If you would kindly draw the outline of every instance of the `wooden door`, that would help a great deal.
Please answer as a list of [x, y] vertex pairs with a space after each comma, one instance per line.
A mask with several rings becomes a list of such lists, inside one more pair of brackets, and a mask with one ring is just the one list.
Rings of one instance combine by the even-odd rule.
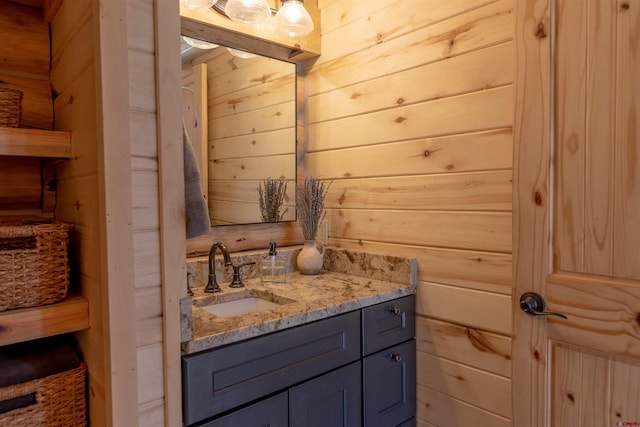
[[[640, 426], [640, 0], [518, 0], [516, 4], [516, 98], [514, 178], [514, 263], [513, 426]], [[534, 290], [547, 300], [547, 310], [564, 313], [568, 319], [552, 316], [530, 316], [520, 311], [519, 296]]]

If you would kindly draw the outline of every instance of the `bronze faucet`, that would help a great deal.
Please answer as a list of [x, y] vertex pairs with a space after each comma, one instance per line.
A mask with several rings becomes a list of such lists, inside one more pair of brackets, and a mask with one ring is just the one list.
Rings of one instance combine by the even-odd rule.
[[219, 292], [222, 290], [217, 282], [215, 267], [215, 253], [217, 249], [220, 249], [224, 258], [224, 266], [228, 266], [232, 265], [231, 257], [227, 248], [225, 244], [221, 242], [214, 242], [210, 249], [208, 261], [209, 261], [209, 269], [208, 282], [205, 287], [204, 292], [211, 293]]

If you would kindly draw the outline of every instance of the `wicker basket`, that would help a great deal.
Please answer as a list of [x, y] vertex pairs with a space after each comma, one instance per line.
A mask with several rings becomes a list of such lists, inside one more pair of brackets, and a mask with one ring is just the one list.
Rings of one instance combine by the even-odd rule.
[[18, 127], [20, 123], [20, 119], [22, 110], [22, 102], [23, 92], [19, 90], [4, 88], [0, 88], [0, 126], [11, 127]]
[[66, 297], [69, 283], [68, 246], [70, 225], [62, 222], [43, 219], [26, 218], [16, 219], [0, 219], [0, 311], [14, 308], [39, 306], [58, 302]]
[[18, 384], [0, 388], [0, 401], [14, 399], [33, 394], [36, 403], [0, 414], [0, 426], [9, 427], [41, 426], [45, 427], [67, 427], [86, 426], [86, 413], [85, 380], [86, 367], [83, 363], [76, 368], [60, 373]]

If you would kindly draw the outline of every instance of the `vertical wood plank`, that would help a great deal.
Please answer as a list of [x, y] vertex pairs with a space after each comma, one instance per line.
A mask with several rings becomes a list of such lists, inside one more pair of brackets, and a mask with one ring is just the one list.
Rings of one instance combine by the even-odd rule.
[[[637, 404], [640, 400], [640, 367], [637, 363], [633, 364], [627, 361], [614, 361], [612, 369], [612, 374], [610, 389], [611, 396], [610, 425], [626, 425], [623, 423], [636, 423], [640, 422], [640, 405]], [[629, 426], [634, 424], [625, 424]]]
[[[514, 129], [513, 260], [513, 273], [514, 283], [512, 304], [513, 326], [513, 397], [513, 425], [520, 427], [535, 427], [544, 425], [545, 380], [544, 359], [547, 353], [546, 342], [543, 336], [544, 323], [521, 317], [526, 315], [520, 311], [518, 295], [530, 291], [542, 292], [549, 269], [549, 229], [548, 218], [550, 185], [548, 181], [550, 156], [549, 147], [551, 127], [550, 122], [551, 40], [551, 0], [529, 0], [515, 2], [515, 36], [516, 44], [515, 101], [516, 109]], [[530, 363], [538, 359], [541, 363]]]
[[98, 17], [99, 45], [98, 52], [99, 76], [101, 84], [98, 100], [101, 110], [97, 113], [103, 118], [99, 146], [101, 154], [99, 173], [103, 178], [104, 213], [100, 241], [107, 242], [103, 278], [105, 285], [105, 308], [108, 313], [108, 322], [105, 332], [109, 339], [106, 348], [106, 370], [108, 374], [105, 391], [112, 401], [107, 406], [106, 425], [126, 425], [138, 417], [138, 400], [136, 330], [131, 324], [130, 314], [135, 312], [135, 271], [133, 243], [133, 215], [129, 113], [129, 86], [122, 83], [130, 81], [127, 36], [127, 0], [115, 0], [108, 2], [94, 2], [94, 16]]
[[185, 250], [186, 246], [184, 208], [184, 190], [183, 145], [180, 112], [180, 88], [176, 83], [180, 81], [179, 39], [176, 35], [180, 34], [179, 3], [162, 0], [154, 0], [155, 18], [155, 49], [157, 117], [158, 131], [157, 137], [159, 170], [160, 236], [160, 270], [162, 279], [163, 321], [162, 369], [163, 373], [164, 419], [165, 425], [181, 425], [182, 411], [180, 356], [180, 320], [179, 299], [186, 295], [186, 265]]
[[587, 2], [577, 2], [570, 0], [558, 0], [556, 4], [557, 18], [557, 27], [556, 56], [561, 58], [570, 57], [570, 61], [557, 61], [555, 72], [555, 165], [557, 175], [563, 177], [558, 186], [555, 198], [555, 211], [554, 238], [557, 267], [562, 270], [575, 271], [583, 271], [584, 259], [584, 213], [585, 142], [586, 73]]
[[616, 96], [616, 23], [617, 7], [615, 1], [589, 1], [587, 17], [588, 21], [586, 79], [586, 97], [585, 168], [590, 172], [585, 175], [584, 271], [595, 274], [608, 275], [612, 274], [613, 210], [613, 152], [615, 136]]
[[640, 210], [640, 140], [640, 81], [638, 77], [640, 70], [640, 11], [640, 3], [624, 0], [618, 0], [618, 70], [616, 139], [615, 144], [615, 217], [613, 269], [615, 276], [640, 279], [640, 251], [638, 247], [638, 237], [640, 233], [640, 222], [637, 217]]
[[200, 168], [202, 192], [204, 198], [208, 201], [208, 109], [207, 102], [208, 98], [207, 89], [207, 81], [208, 77], [207, 70], [207, 64], [195, 64], [193, 68], [194, 92], [194, 105], [195, 109], [194, 114], [198, 121], [192, 141], [197, 161]]

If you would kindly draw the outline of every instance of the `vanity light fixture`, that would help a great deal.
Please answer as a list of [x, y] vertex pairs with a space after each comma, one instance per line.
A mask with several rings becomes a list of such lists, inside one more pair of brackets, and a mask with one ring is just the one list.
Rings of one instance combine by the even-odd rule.
[[219, 47], [219, 45], [201, 40], [196, 39], [186, 36], [182, 36], [183, 40], [190, 46], [199, 49], [207, 50], [209, 49], [213, 49]]
[[266, 0], [227, 0], [224, 9], [225, 14], [234, 21], [241, 22], [247, 24], [259, 24], [264, 22], [271, 17], [271, 9]]
[[278, 11], [274, 19], [273, 25], [276, 30], [290, 37], [301, 37], [307, 35], [314, 29], [314, 25], [310, 15], [305, 8], [302, 0], [282, 0], [283, 5]]
[[192, 10], [212, 7], [218, 0], [180, 0], [181, 4], [188, 8]]
[[227, 49], [231, 55], [242, 59], [248, 59], [256, 57], [256, 55], [252, 53], [228, 47], [227, 48]]

